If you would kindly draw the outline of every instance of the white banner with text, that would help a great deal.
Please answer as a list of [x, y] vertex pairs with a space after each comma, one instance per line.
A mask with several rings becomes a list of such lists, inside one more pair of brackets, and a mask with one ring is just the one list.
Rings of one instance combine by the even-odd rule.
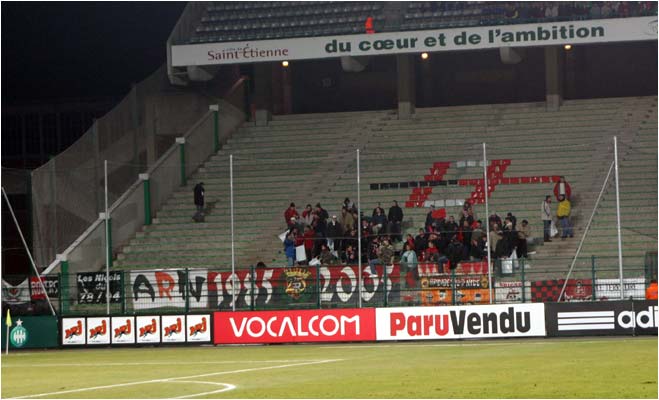
[[444, 51], [471, 50], [507, 47], [518, 47], [653, 40], [657, 40], [657, 17], [642, 17], [539, 23], [515, 25], [398, 32], [256, 41], [211, 43], [188, 45], [175, 45], [171, 47], [171, 64], [176, 67], [199, 65], [233, 64], [290, 60], [318, 59], [348, 56], [365, 56]]

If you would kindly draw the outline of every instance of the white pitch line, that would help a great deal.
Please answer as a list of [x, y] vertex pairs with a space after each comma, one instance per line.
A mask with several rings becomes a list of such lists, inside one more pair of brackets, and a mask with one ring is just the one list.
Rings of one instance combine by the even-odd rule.
[[218, 390], [206, 392], [175, 397], [176, 399], [180, 399], [196, 397], [200, 396], [213, 394], [217, 394], [235, 389], [236, 387], [235, 385], [224, 383], [211, 382], [203, 381], [184, 381], [174, 380], [169, 382], [180, 383], [205, 384], [219, 386], [224, 386], [224, 388]]
[[205, 374], [159, 379], [132, 382], [117, 384], [92, 387], [45, 393], [14, 397], [11, 398], [18, 399], [40, 397], [73, 393], [95, 390], [138, 385], [154, 383], [168, 382], [183, 379], [192, 379], [205, 377], [225, 375], [266, 370], [288, 368], [292, 367], [319, 364], [342, 361], [344, 359], [333, 359], [329, 360], [323, 360], [319, 361], [298, 363], [256, 368], [236, 370], [232, 371], [224, 371]]
[[[25, 367], [33, 368], [36, 367], [97, 367], [120, 366], [132, 366], [155, 365], [171, 365], [173, 362], [146, 362], [124, 363], [51, 363], [34, 365], [36, 364], [11, 364], [7, 365], [6, 362], [0, 367], [4, 368]], [[261, 361], [255, 360], [233, 360], [229, 361], [225, 360], [226, 361], [217, 361], [195, 362], [195, 364], [206, 365], [235, 364], [269, 363], [296, 362], [311, 362], [324, 361], [322, 360], [265, 360]]]

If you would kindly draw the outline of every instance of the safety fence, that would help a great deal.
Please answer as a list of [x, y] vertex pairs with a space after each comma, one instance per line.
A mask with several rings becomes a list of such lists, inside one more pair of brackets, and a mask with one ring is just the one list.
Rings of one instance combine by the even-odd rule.
[[[601, 267], [594, 256], [588, 268], [578, 268], [570, 279], [558, 278], [540, 270], [525, 259], [512, 260], [508, 270], [507, 260], [494, 262], [490, 282], [487, 261], [461, 262], [453, 270], [436, 263], [376, 265], [374, 276], [369, 265], [363, 265], [360, 273], [359, 266], [352, 264], [285, 267], [252, 267], [227, 270], [194, 268], [110, 271], [110, 306], [106, 301], [106, 271], [51, 275], [42, 277], [47, 294], [43, 293], [37, 277], [31, 277], [17, 285], [8, 283], [20, 281], [20, 277], [7, 277], [3, 281], [3, 307], [9, 307], [15, 315], [45, 314], [50, 312], [45, 302], [47, 295], [60, 315], [107, 315], [107, 309], [113, 315], [221, 311], [315, 309], [412, 306], [440, 306], [486, 304], [537, 303], [560, 301], [569, 302], [621, 299], [620, 281], [615, 268]], [[652, 273], [640, 268], [626, 268], [623, 283], [622, 299], [643, 299]]]

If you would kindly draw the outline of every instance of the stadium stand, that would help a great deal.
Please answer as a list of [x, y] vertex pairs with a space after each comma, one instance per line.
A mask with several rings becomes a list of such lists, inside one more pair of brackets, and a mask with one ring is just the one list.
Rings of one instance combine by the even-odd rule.
[[[645, 192], [645, 196], [629, 204], [622, 215], [637, 214], [638, 218], [631, 216], [622, 224], [631, 231], [648, 216], [656, 215], [656, 189], [648, 185], [656, 176], [656, 170], [642, 177], [636, 174], [650, 171], [657, 152], [638, 157], [634, 150], [656, 142], [651, 133], [656, 123], [656, 98], [615, 98], [567, 101], [559, 112], [547, 112], [543, 103], [470, 106], [418, 109], [413, 121], [396, 120], [392, 112], [374, 112], [294, 115], [275, 117], [268, 127], [256, 127], [245, 124], [218, 154], [210, 158], [188, 183], [172, 197], [158, 214], [154, 225], [138, 235], [119, 256], [115, 266], [123, 269], [159, 267], [227, 267], [230, 263], [228, 155], [234, 156], [235, 225], [237, 265], [248, 265], [263, 260], [278, 265], [286, 264], [278, 236], [286, 227], [281, 214], [291, 200], [299, 205], [320, 203], [332, 214], [338, 214], [344, 197], [356, 198], [356, 147], [361, 149], [361, 177], [362, 209], [367, 216], [379, 201], [387, 211], [391, 200], [405, 201], [413, 189], [369, 190], [372, 183], [422, 180], [428, 169], [437, 161], [451, 161], [445, 180], [457, 180], [482, 177], [482, 166], [458, 168], [457, 161], [481, 158], [481, 142], [487, 141], [489, 160], [511, 160], [505, 175], [510, 177], [567, 176], [572, 186], [575, 234], [578, 238], [582, 235], [609, 166], [602, 155], [612, 156], [611, 136], [624, 130], [632, 144], [628, 151], [641, 166], [621, 175], [622, 186]], [[540, 206], [543, 196], [552, 192], [554, 182], [500, 185], [492, 192], [489, 212], [502, 216], [511, 211], [519, 220], [528, 219], [537, 236], [541, 235]], [[608, 259], [615, 254], [615, 220], [609, 209], [612, 199], [610, 186], [580, 257], [589, 262], [592, 255]], [[578, 245], [578, 239], [564, 242], [558, 241], [540, 247], [532, 262], [534, 270], [543, 271], [559, 268], [564, 272]], [[199, 180], [206, 184], [207, 203], [212, 203], [205, 223], [195, 224], [190, 220], [195, 210], [191, 200], [192, 189]], [[435, 186], [428, 200], [463, 199], [470, 197], [473, 186]], [[638, 265], [645, 250], [656, 248], [649, 240], [640, 240], [650, 229], [640, 229], [641, 234], [628, 236], [639, 243], [624, 253], [625, 260]], [[424, 224], [427, 207], [405, 207], [404, 230], [413, 234]], [[313, 153], [291, 153], [291, 145], [302, 137], [315, 144]], [[446, 206], [447, 215], [458, 216], [461, 205]], [[476, 203], [475, 212], [480, 219], [485, 217], [484, 205]], [[557, 268], [556, 258], [565, 258]]]
[[585, 2], [539, 2], [535, 3], [505, 2], [303, 2], [266, 1], [262, 2], [209, 2], [193, 34], [187, 44], [320, 36], [364, 33], [364, 22], [370, 15], [374, 20], [375, 32], [453, 28], [460, 27], [606, 18], [652, 15], [657, 13], [657, 2], [620, 2], [614, 8], [593, 6]]

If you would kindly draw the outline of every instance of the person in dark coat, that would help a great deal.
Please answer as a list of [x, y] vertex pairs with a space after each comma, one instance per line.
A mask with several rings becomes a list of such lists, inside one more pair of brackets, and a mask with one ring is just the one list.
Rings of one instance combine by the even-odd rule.
[[397, 201], [394, 200], [388, 214], [388, 222], [389, 232], [391, 237], [393, 241], [402, 241], [401, 229], [401, 225], [403, 220], [403, 211], [398, 205]]
[[202, 215], [203, 217], [204, 207], [204, 194], [205, 192], [203, 184], [205, 183], [201, 182], [195, 186], [193, 191], [194, 193], [194, 203], [196, 206], [197, 211], [197, 215]]

